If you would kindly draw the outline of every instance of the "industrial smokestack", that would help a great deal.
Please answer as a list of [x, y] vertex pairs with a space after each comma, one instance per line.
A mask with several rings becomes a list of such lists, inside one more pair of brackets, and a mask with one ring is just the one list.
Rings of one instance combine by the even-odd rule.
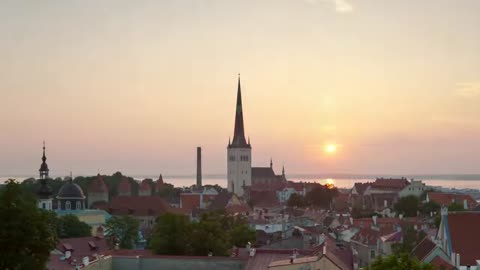
[[202, 177], [201, 160], [201, 147], [197, 147], [197, 184], [196, 182], [197, 187], [202, 187]]

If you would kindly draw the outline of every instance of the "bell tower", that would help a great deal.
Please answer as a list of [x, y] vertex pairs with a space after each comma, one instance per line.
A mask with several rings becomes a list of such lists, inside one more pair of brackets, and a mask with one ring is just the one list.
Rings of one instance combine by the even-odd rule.
[[228, 191], [232, 192], [240, 196], [242, 196], [244, 192], [244, 187], [251, 186], [251, 150], [250, 139], [248, 143], [245, 137], [242, 105], [241, 90], [240, 75], [239, 73], [238, 82], [236, 108], [234, 132], [233, 140], [228, 144], [227, 151], [227, 171]]

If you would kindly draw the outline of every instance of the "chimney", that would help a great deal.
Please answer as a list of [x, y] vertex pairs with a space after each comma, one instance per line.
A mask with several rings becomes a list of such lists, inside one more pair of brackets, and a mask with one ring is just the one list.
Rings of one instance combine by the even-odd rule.
[[251, 249], [250, 250], [249, 255], [250, 257], [254, 257], [256, 252], [257, 251], [253, 248]]
[[197, 147], [197, 183], [197, 187], [202, 187], [202, 177], [201, 160], [201, 147]]
[[403, 218], [403, 214], [399, 214], [399, 219], [402, 220]]
[[445, 207], [445, 206], [441, 208], [441, 214], [442, 218], [443, 216], [447, 216], [448, 214], [448, 207]]
[[466, 199], [464, 199], [463, 204], [465, 210], [468, 210], [468, 204]]
[[89, 264], [89, 258], [90, 257], [87, 256], [83, 257], [82, 262], [84, 266], [88, 266]]
[[375, 215], [371, 217], [373, 218], [372, 219], [374, 224], [372, 225], [377, 226], [377, 216]]
[[456, 253], [456, 264], [455, 264], [458, 270], [459, 269], [460, 269], [461, 264], [460, 261], [460, 254], [458, 253]]

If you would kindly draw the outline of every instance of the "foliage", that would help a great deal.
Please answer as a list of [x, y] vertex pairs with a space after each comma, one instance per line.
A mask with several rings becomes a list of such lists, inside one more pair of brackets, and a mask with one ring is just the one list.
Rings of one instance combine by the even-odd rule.
[[318, 185], [308, 192], [305, 197], [307, 204], [319, 208], [329, 209], [333, 199], [335, 197], [338, 195], [338, 190], [337, 188], [325, 185]]
[[397, 213], [401, 213], [405, 215], [407, 217], [413, 217], [417, 216], [417, 214], [420, 208], [420, 202], [419, 198], [413, 195], [411, 195], [404, 197], [400, 198], [398, 202], [394, 205], [394, 208]]
[[138, 236], [139, 224], [137, 220], [129, 216], [125, 216], [119, 217], [113, 216], [107, 221], [105, 226], [108, 235], [107, 239], [111, 247], [112, 246], [118, 243], [120, 248], [129, 249], [133, 248], [136, 241], [138, 241]]
[[451, 212], [465, 211], [463, 204], [458, 203], [454, 202], [452, 203], [448, 206], [448, 211]]
[[403, 237], [403, 241], [400, 243], [393, 244], [392, 247], [393, 253], [399, 255], [405, 253], [410, 253], [417, 244], [426, 237], [426, 236], [425, 232], [421, 231], [416, 231], [413, 226], [408, 226], [404, 231]]
[[291, 194], [288, 201], [287, 202], [287, 206], [292, 207], [302, 207], [306, 206], [306, 202], [304, 197], [298, 194], [294, 193], [292, 194]]
[[421, 212], [425, 215], [429, 216], [431, 212], [432, 213], [436, 213], [435, 212], [439, 213], [441, 208], [439, 204], [433, 201], [428, 201], [430, 202], [424, 203], [421, 207]]
[[239, 246], [244, 246], [249, 242], [255, 241], [255, 231], [251, 230], [248, 226], [245, 219], [226, 215], [221, 212], [210, 212], [202, 215], [199, 221], [190, 223], [186, 216], [175, 214], [165, 214], [158, 217], [150, 243], [150, 247], [158, 254], [183, 255], [196, 255], [203, 256], [207, 255], [211, 252], [216, 256], [228, 255], [228, 249], [234, 245]]
[[406, 269], [411, 270], [431, 270], [436, 269], [432, 265], [419, 262], [416, 258], [410, 258], [407, 254], [403, 254], [399, 256], [397, 255], [393, 255], [386, 257], [378, 257], [370, 266], [365, 269], [370, 270], [382, 270], [386, 269], [397, 270], [402, 270]]
[[188, 236], [190, 235], [190, 223], [187, 216], [167, 213], [158, 217], [154, 228], [150, 243], [150, 248], [154, 250], [155, 253], [160, 254], [181, 255], [187, 253], [189, 246], [185, 245], [189, 242]]
[[56, 228], [57, 234], [59, 238], [65, 238], [84, 237], [91, 236], [91, 227], [84, 222], [80, 221], [78, 217], [74, 215], [68, 214], [70, 215], [59, 216], [57, 221]]
[[38, 208], [34, 197], [23, 189], [21, 185], [10, 179], [2, 190], [0, 194], [0, 269], [44, 269], [50, 255], [50, 251], [55, 248], [57, 241], [53, 216], [47, 211]]

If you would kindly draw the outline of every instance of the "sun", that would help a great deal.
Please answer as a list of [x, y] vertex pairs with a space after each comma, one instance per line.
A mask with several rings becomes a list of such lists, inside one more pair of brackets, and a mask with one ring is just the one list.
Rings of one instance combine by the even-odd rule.
[[325, 146], [325, 152], [331, 154], [335, 153], [337, 150], [337, 146], [334, 144], [329, 144]]

